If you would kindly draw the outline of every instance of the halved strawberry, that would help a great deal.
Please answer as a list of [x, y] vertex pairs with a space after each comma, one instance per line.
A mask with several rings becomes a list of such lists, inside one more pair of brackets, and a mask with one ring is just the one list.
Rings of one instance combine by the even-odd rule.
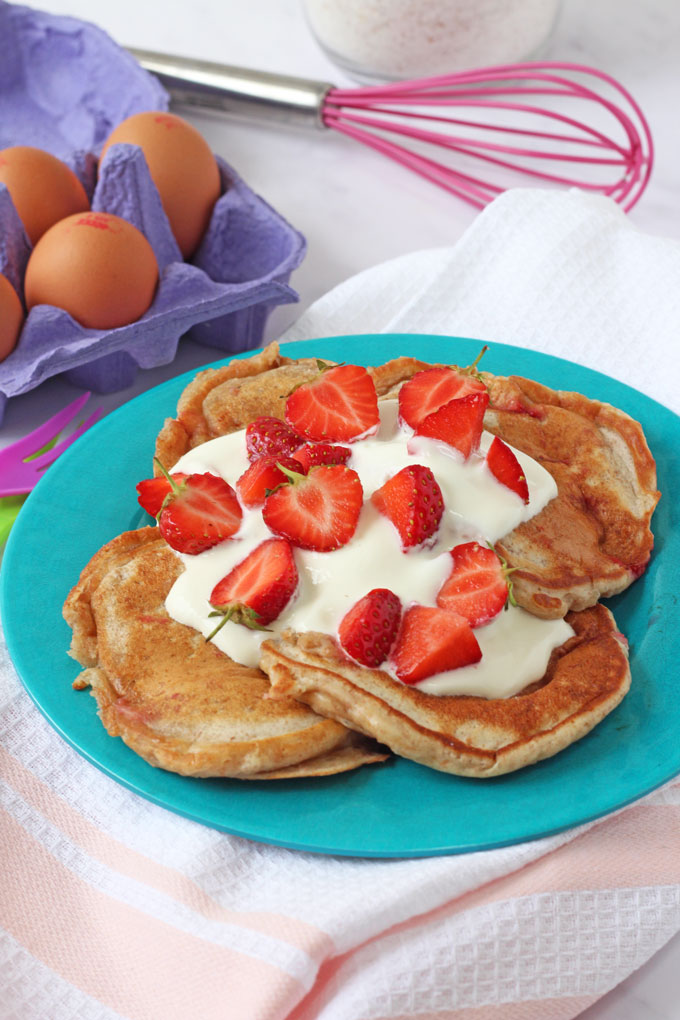
[[444, 508], [442, 492], [431, 470], [423, 465], [415, 464], [403, 468], [371, 495], [371, 501], [377, 509], [393, 523], [399, 533], [404, 550], [419, 545], [435, 534], [439, 526]]
[[505, 606], [509, 596], [509, 586], [506, 567], [494, 550], [474, 541], [458, 545], [451, 550], [452, 571], [437, 595], [437, 605], [465, 617], [473, 628], [486, 623], [497, 615]]
[[289, 483], [280, 486], [266, 498], [262, 512], [264, 521], [274, 533], [288, 538], [293, 544], [302, 548], [319, 551], [329, 551], [339, 548], [348, 542], [356, 529], [363, 502], [363, 489], [357, 472], [343, 465], [325, 465], [311, 468], [308, 475], [283, 469]]
[[479, 448], [485, 411], [489, 401], [489, 394], [484, 390], [451, 400], [421, 421], [416, 429], [416, 434], [444, 441], [461, 452], [466, 459]]
[[[171, 492], [171, 484], [165, 476], [159, 476], [140, 481], [136, 487], [139, 503], [153, 518], [157, 516], [167, 495]], [[184, 473], [175, 473], [170, 477], [176, 482], [184, 481], [188, 476]]]
[[289, 456], [302, 444], [303, 439], [292, 430], [287, 423], [273, 416], [261, 416], [248, 424], [245, 431], [247, 455], [250, 461], [254, 461], [264, 456]]
[[417, 373], [400, 387], [398, 398], [400, 419], [415, 430], [424, 419], [452, 400], [465, 396], [470, 393], [487, 391], [483, 382], [476, 375], [443, 366], [424, 370]]
[[298, 575], [291, 545], [283, 538], [273, 538], [264, 541], [252, 551], [223, 578], [214, 586], [209, 601], [215, 610], [208, 615], [222, 618], [218, 625], [209, 636], [209, 641], [229, 619], [253, 629], [265, 629], [268, 624], [278, 617], [295, 593], [298, 583]]
[[486, 462], [490, 470], [497, 480], [517, 494], [525, 504], [529, 502], [529, 493], [527, 481], [520, 463], [512, 450], [499, 437], [495, 437], [492, 442], [487, 453]]
[[296, 450], [292, 457], [302, 465], [306, 472], [313, 466], [336, 464], [346, 464], [352, 452], [348, 447], [323, 443], [305, 443]]
[[371, 590], [353, 606], [341, 621], [338, 632], [339, 642], [344, 651], [358, 662], [372, 668], [378, 667], [387, 657], [396, 637], [401, 617], [401, 602], [397, 595], [388, 589], [380, 588]]
[[391, 659], [399, 679], [406, 684], [417, 683], [434, 674], [459, 668], [479, 661], [482, 654], [469, 622], [462, 616], [438, 607], [415, 605], [406, 611]]
[[340, 365], [329, 367], [321, 363], [320, 371], [317, 377], [295, 389], [287, 398], [285, 416], [292, 429], [307, 439], [319, 442], [352, 442], [377, 429], [379, 422], [377, 396], [373, 380], [365, 368], [354, 365]]
[[234, 490], [224, 479], [211, 473], [195, 473], [178, 483], [166, 476], [170, 481], [171, 488], [158, 517], [159, 529], [162, 536], [169, 545], [178, 552], [195, 555], [229, 538], [238, 531], [242, 517], [242, 511]]
[[235, 484], [242, 504], [250, 509], [260, 506], [264, 503], [268, 490], [272, 490], [288, 480], [279, 465], [295, 471], [301, 470], [299, 461], [290, 456], [275, 457], [263, 456], [252, 462], [249, 467], [239, 478]]

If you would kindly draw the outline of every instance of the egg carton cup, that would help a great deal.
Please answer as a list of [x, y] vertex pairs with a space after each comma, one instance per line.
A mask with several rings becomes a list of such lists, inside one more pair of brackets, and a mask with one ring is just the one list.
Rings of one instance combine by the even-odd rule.
[[[170, 363], [184, 334], [201, 343], [232, 354], [259, 346], [267, 316], [276, 305], [297, 300], [297, 293], [288, 286], [289, 275], [304, 257], [305, 240], [247, 186], [229, 166], [218, 158], [223, 192], [214, 209], [208, 230], [192, 262], [183, 262], [141, 150], [137, 146], [113, 145], [102, 165], [100, 177], [92, 197], [92, 210], [119, 214], [143, 232], [153, 249], [159, 264], [159, 283], [152, 306], [135, 322], [108, 331], [83, 327], [62, 309], [46, 305], [35, 306], [28, 315], [17, 347], [0, 365], [0, 415], [8, 399], [32, 389], [48, 378], [63, 373], [70, 382], [99, 393], [115, 392], [132, 385], [138, 370]], [[0, 248], [0, 268], [19, 291], [31, 248], [6, 187], [0, 185], [0, 234], [5, 239]]]
[[[259, 347], [268, 315], [279, 304], [297, 301], [298, 295], [289, 285], [290, 275], [305, 257], [305, 238], [247, 186], [232, 167], [216, 156], [223, 187], [200, 247], [189, 262], [183, 261], [140, 148], [129, 145], [112, 145], [97, 174], [97, 154], [114, 125], [137, 111], [168, 109], [168, 93], [101, 30], [77, 19], [56, 17], [0, 1], [0, 148], [18, 144], [39, 146], [64, 160], [82, 181], [94, 210], [120, 215], [142, 231], [153, 248], [159, 267], [159, 283], [152, 306], [136, 322], [110, 330], [86, 329], [62, 309], [45, 305], [33, 307], [27, 317], [17, 347], [0, 365], [0, 424], [8, 399], [31, 390], [50, 377], [63, 374], [72, 383], [102, 394], [130, 387], [139, 370], [171, 363], [182, 335], [230, 354]], [[23, 277], [32, 248], [5, 185], [0, 184], [0, 272], [7, 276], [23, 299]]]

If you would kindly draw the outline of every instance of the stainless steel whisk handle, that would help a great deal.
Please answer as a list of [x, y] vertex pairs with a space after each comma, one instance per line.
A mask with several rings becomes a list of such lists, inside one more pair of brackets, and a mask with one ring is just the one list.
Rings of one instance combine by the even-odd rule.
[[323, 128], [322, 111], [323, 101], [332, 84], [308, 79], [254, 70], [130, 48], [131, 55], [136, 58], [143, 68], [157, 77], [177, 104], [219, 111], [235, 116], [281, 123]]

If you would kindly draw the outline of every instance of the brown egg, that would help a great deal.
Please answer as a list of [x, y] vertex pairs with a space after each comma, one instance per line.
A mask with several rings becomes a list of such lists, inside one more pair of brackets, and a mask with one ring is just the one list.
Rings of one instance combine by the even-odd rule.
[[135, 321], [146, 312], [153, 300], [158, 280], [158, 265], [151, 245], [139, 230], [122, 218], [107, 213], [87, 212], [71, 216], [59, 222], [43, 235], [29, 258], [24, 285], [27, 309], [43, 303], [64, 309], [83, 326], [99, 329], [112, 329]]
[[6, 184], [15, 207], [33, 246], [53, 224], [69, 215], [90, 209], [89, 202], [83, 186], [70, 168], [58, 158], [40, 149], [27, 146], [15, 146], [0, 151], [0, 182]]
[[0, 361], [4, 360], [12, 351], [16, 345], [23, 325], [24, 315], [21, 302], [13, 286], [5, 276], [0, 275]]
[[214, 205], [221, 192], [219, 169], [207, 142], [195, 128], [178, 116], [162, 112], [146, 112], [133, 115], [117, 126], [107, 139], [100, 158], [100, 164], [110, 146], [119, 143], [138, 145], [142, 150], [175, 238], [184, 258], [190, 257], [198, 246], [208, 226]]

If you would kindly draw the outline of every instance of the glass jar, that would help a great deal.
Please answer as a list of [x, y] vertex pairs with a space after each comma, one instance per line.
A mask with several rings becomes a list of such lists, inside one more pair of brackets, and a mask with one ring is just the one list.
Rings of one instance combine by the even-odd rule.
[[362, 82], [377, 82], [430, 76], [532, 59], [548, 39], [559, 11], [560, 0], [303, 0], [306, 16], [312, 32], [331, 60], [353, 77]]

